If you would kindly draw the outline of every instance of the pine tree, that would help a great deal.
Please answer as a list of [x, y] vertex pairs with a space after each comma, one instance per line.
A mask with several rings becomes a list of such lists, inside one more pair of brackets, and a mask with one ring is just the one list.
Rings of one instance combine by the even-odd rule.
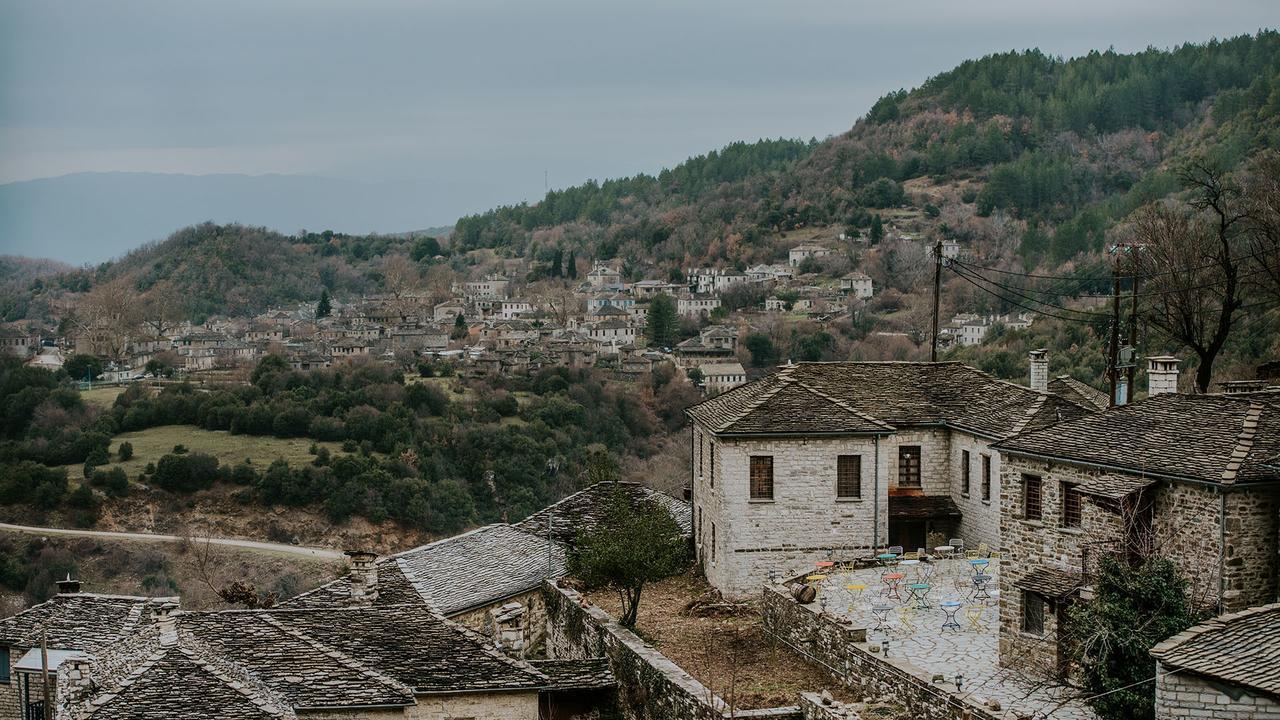
[[878, 243], [884, 238], [885, 232], [883, 224], [879, 214], [872, 215], [872, 219], [870, 229], [870, 240], [874, 243]]
[[553, 252], [550, 271], [550, 276], [556, 278], [562, 277], [562, 271], [564, 256], [564, 251], [560, 248], [556, 248]]
[[567, 277], [572, 280], [576, 280], [578, 278], [578, 274], [576, 262], [575, 254], [572, 250], [568, 253], [567, 264], [565, 271]]
[[670, 346], [675, 340], [678, 327], [677, 311], [675, 302], [671, 296], [664, 294], [658, 294], [650, 303], [646, 324], [646, 333], [651, 346], [662, 347]]
[[327, 289], [323, 289], [316, 307], [315, 314], [317, 319], [330, 316], [332, 310], [330, 298]]

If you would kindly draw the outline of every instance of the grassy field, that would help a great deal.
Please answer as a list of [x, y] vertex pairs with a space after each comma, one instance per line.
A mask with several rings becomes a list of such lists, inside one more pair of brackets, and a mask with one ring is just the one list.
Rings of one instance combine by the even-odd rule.
[[112, 407], [116, 398], [126, 389], [122, 386], [103, 386], [81, 391], [81, 397], [87, 404], [107, 408]]
[[[262, 436], [233, 435], [225, 431], [209, 431], [194, 426], [176, 425], [159, 427], [117, 435], [112, 439], [110, 447], [112, 463], [104, 468], [120, 466], [134, 480], [149, 462], [154, 462], [164, 455], [172, 452], [175, 445], [182, 444], [191, 452], [204, 453], [216, 457], [222, 464], [237, 464], [249, 457], [255, 466], [264, 469], [276, 459], [284, 459], [292, 465], [309, 464], [314, 457], [308, 452], [313, 440], [305, 438], [284, 439]], [[133, 445], [134, 453], [132, 458], [125, 462], [118, 462], [118, 449], [121, 443], [127, 441]], [[331, 453], [341, 453], [341, 444], [334, 442], [314, 442], [318, 446], [328, 448]], [[80, 465], [67, 466], [69, 478], [76, 478], [82, 475]]]

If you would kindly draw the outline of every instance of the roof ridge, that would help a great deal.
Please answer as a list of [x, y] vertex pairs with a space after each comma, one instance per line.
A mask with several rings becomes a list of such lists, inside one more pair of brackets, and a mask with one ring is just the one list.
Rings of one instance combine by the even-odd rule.
[[1042, 395], [1037, 398], [1036, 402], [1025, 411], [1025, 417], [1021, 422], [1016, 425], [1010, 436], [1015, 436], [1024, 430], [1031, 422], [1048, 401], [1048, 395]]
[[[166, 648], [165, 654], [176, 649], [199, 668], [209, 673], [243, 696], [262, 711], [283, 718], [297, 718], [288, 700], [247, 668], [224, 658], [210, 651], [189, 631], [180, 632], [178, 646]], [[222, 661], [216, 663], [213, 658]]]
[[440, 614], [443, 618], [443, 613], [440, 612], [430, 594], [426, 581], [421, 579], [407, 567], [408, 562], [406, 558], [396, 556], [391, 559], [401, 574], [419, 596], [432, 613]]
[[328, 657], [389, 687], [406, 692], [412, 697], [414, 692], [412, 688], [400, 681], [371, 668], [358, 660], [335, 648], [329, 646], [305, 632], [288, 626], [273, 617], [268, 613], [264, 613], [262, 617], [263, 622], [311, 646]]
[[[734, 413], [732, 417], [714, 428], [715, 433], [722, 432], [731, 425], [757, 409], [780, 392], [786, 387], [797, 382], [791, 375], [792, 370], [797, 365], [788, 365], [781, 369], [773, 376], [776, 380], [773, 386], [749, 401], [741, 411]], [[750, 387], [749, 383], [739, 387]]]
[[1240, 469], [1251, 451], [1263, 409], [1263, 405], [1258, 402], [1252, 401], [1241, 423], [1241, 428], [1231, 455], [1222, 473], [1221, 478], [1224, 483], [1233, 483], [1238, 475]]

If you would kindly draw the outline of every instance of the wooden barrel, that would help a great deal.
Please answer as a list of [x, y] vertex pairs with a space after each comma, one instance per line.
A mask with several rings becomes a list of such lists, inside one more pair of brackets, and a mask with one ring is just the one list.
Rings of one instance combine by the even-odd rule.
[[797, 584], [792, 586], [791, 593], [794, 599], [801, 604], [807, 604], [812, 602], [816, 599], [817, 591], [815, 587], [807, 584]]

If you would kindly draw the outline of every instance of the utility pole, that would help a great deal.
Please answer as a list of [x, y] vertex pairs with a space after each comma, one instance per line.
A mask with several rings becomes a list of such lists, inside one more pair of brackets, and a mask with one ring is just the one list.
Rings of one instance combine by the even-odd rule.
[[935, 270], [933, 289], [932, 335], [931, 344], [931, 362], [937, 362], [940, 306], [940, 291], [942, 267], [942, 241], [940, 237], [934, 246]]
[[1113, 269], [1113, 302], [1109, 349], [1108, 370], [1110, 393], [1109, 407], [1115, 407], [1117, 403], [1117, 390], [1119, 370], [1118, 366], [1119, 350], [1120, 291], [1120, 265], [1119, 246], [1113, 246], [1111, 251], [1115, 258]]
[[[1137, 270], [1137, 258], [1133, 256], [1131, 264], [1131, 302], [1128, 343], [1131, 356], [1128, 360], [1128, 365], [1126, 369], [1128, 401], [1131, 402], [1136, 392], [1137, 353], [1138, 331], [1139, 278]], [[1141, 249], [1135, 245], [1134, 251]]]

